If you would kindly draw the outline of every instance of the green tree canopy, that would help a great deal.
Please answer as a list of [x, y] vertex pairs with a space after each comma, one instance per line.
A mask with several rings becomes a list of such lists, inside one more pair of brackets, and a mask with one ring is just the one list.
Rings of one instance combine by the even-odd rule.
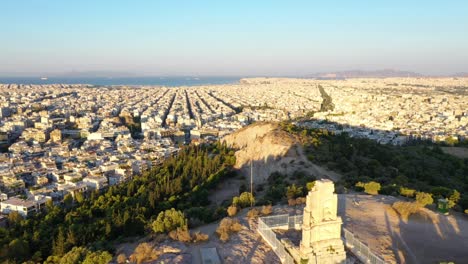
[[179, 227], [186, 227], [187, 225], [187, 220], [184, 215], [183, 212], [176, 210], [173, 208], [169, 209], [171, 210], [166, 210], [162, 212], [159, 213], [156, 220], [152, 222], [152, 228], [154, 232], [159, 233], [163, 233], [171, 231], [176, 229]]

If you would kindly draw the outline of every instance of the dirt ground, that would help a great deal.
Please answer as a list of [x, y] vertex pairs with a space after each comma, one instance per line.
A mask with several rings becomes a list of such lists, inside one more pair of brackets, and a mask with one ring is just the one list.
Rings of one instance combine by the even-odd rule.
[[468, 148], [460, 147], [442, 147], [442, 149], [445, 153], [450, 154], [452, 155], [463, 159], [464, 158], [468, 158]]
[[[446, 216], [434, 212], [428, 209], [421, 209], [419, 213], [409, 217], [408, 221], [403, 221], [390, 205], [399, 199], [393, 197], [379, 195], [375, 196], [354, 194], [339, 194], [338, 210], [346, 228], [350, 231], [362, 242], [368, 245], [373, 252], [382, 257], [389, 263], [439, 263], [445, 261], [452, 261], [456, 263], [468, 263], [468, 216], [456, 213]], [[167, 263], [201, 263], [200, 248], [209, 247], [216, 248], [222, 263], [280, 263], [279, 259], [271, 249], [256, 231], [256, 222], [245, 218], [248, 209], [244, 209], [236, 216], [244, 227], [241, 231], [232, 235], [228, 242], [222, 243], [218, 238], [215, 232], [219, 222], [208, 224], [195, 229], [192, 231], [200, 231], [209, 235], [209, 241], [197, 244], [184, 244], [167, 240], [153, 245], [158, 249], [164, 251], [164, 248], [175, 248], [179, 250], [179, 254], [166, 254], [157, 259], [146, 263], [159, 263], [163, 260]], [[273, 216], [287, 213], [291, 215], [302, 214], [303, 206], [291, 207], [285, 205], [273, 207]], [[138, 242], [123, 244], [118, 247], [117, 253], [124, 252], [129, 256], [137, 244], [146, 239], [142, 239]], [[294, 241], [300, 240], [299, 236]]]
[[421, 209], [419, 213], [411, 216], [405, 221], [391, 208], [391, 204], [398, 199], [388, 196], [350, 195], [339, 195], [339, 211], [343, 217], [345, 227], [352, 232], [363, 242], [369, 245], [372, 251], [378, 254], [390, 263], [439, 263], [443, 261], [452, 261], [456, 263], [468, 263], [468, 216], [456, 213], [446, 216], [434, 212], [428, 209]]

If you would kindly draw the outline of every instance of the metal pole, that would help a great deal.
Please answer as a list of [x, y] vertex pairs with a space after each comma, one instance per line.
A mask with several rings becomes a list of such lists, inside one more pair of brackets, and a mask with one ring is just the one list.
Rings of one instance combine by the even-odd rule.
[[252, 158], [250, 161], [250, 181], [251, 197], [251, 207], [253, 207], [253, 179], [252, 164]]

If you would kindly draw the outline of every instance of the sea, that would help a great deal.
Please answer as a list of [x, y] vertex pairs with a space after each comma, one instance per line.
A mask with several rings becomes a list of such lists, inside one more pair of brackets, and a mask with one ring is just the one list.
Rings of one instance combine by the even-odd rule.
[[138, 86], [144, 85], [173, 87], [178, 86], [194, 86], [205, 85], [228, 84], [237, 84], [242, 77], [222, 77], [216, 76], [218, 77], [48, 77], [47, 79], [39, 77], [0, 77], [0, 83], [5, 84], [87, 84], [101, 86], [121, 85]]

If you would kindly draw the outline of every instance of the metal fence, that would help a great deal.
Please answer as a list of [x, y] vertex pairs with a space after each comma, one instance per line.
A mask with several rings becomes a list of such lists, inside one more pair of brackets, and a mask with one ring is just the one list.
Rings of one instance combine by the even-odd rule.
[[[272, 248], [272, 249], [280, 259], [282, 263], [295, 264], [294, 260], [286, 250], [283, 244], [277, 239], [276, 235], [271, 229], [301, 229], [303, 219], [302, 215], [289, 216], [288, 214], [279, 215], [258, 218], [258, 231], [263, 238]], [[357, 239], [351, 232], [344, 228], [343, 229], [343, 236], [346, 247], [350, 249], [363, 263], [376, 264], [385, 264], [383, 259], [371, 252], [368, 246]]]
[[343, 235], [346, 245], [346, 247], [350, 249], [356, 257], [358, 257], [361, 261], [365, 263], [376, 264], [385, 264], [384, 260], [378, 256], [371, 252], [371, 251], [368, 246], [363, 243], [356, 238], [351, 232], [344, 228], [343, 229]]
[[289, 215], [277, 215], [279, 216], [266, 217], [258, 219], [258, 231], [265, 241], [270, 245], [272, 249], [275, 253], [280, 259], [282, 263], [289, 264], [293, 264], [295, 263], [293, 259], [290, 255], [286, 250], [284, 246], [277, 238], [275, 233], [270, 229], [275, 228], [279, 228], [286, 227], [288, 230], [288, 225]]

